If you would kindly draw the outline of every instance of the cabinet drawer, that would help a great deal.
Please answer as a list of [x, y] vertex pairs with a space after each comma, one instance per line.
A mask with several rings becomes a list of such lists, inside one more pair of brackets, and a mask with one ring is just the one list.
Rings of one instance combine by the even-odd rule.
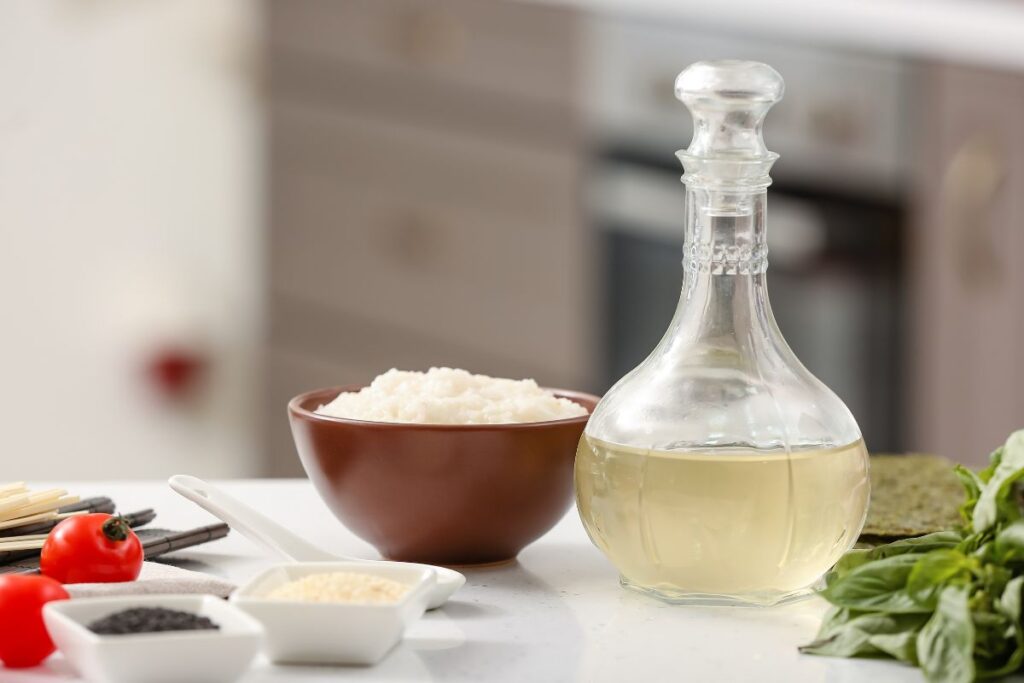
[[456, 131], [461, 135], [511, 143], [579, 151], [583, 143], [583, 132], [577, 108], [573, 102], [553, 102], [508, 98], [457, 87], [449, 84], [333, 62], [329, 63], [302, 54], [272, 54], [267, 64], [272, 101], [284, 105], [292, 104], [403, 125], [413, 125], [429, 135], [432, 130]]
[[290, 376], [292, 395], [312, 388], [339, 384], [366, 383], [379, 374], [393, 367], [423, 371], [432, 366], [463, 367], [475, 372], [512, 377], [535, 377], [539, 382], [556, 385], [575, 384], [563, 374], [545, 372], [530, 361], [516, 361], [498, 357], [486, 349], [476, 349], [420, 335], [382, 323], [338, 313], [317, 304], [278, 293], [270, 298], [272, 357], [301, 359], [304, 369], [302, 381]]
[[342, 313], [505, 359], [522, 361], [533, 367], [578, 376], [590, 368], [583, 350], [589, 330], [587, 275], [589, 248], [577, 207], [579, 164], [573, 156], [486, 145], [457, 138], [424, 137], [367, 122], [274, 110], [275, 163], [271, 185], [271, 274], [273, 290]]
[[406, 74], [413, 78], [442, 82], [495, 93], [547, 100], [568, 99], [576, 52], [576, 17], [571, 10], [517, 2], [464, 0], [292, 0], [266, 3], [271, 54], [292, 52], [317, 55], [371, 68]]

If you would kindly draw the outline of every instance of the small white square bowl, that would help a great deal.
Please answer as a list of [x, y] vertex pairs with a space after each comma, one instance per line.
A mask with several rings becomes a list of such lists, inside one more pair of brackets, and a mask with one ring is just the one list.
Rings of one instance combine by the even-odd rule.
[[[265, 650], [270, 659], [277, 663], [372, 665], [381, 660], [402, 638], [407, 627], [424, 613], [437, 578], [430, 568], [368, 562], [305, 562], [277, 565], [265, 571], [237, 590], [231, 597], [232, 602], [262, 623], [267, 635]], [[335, 572], [355, 572], [387, 578], [410, 586], [409, 591], [396, 603], [367, 603], [311, 602], [270, 599], [264, 597], [278, 586], [311, 575]]]
[[[99, 683], [223, 683], [236, 680], [245, 672], [260, 649], [263, 639], [263, 629], [257, 620], [222, 599], [208, 595], [141, 595], [104, 598], [83, 598], [51, 602], [44, 606], [43, 615], [48, 632], [60, 651], [84, 678]], [[214, 630], [167, 631], [152, 633], [101, 635], [88, 630], [88, 623], [123, 610], [139, 607], [159, 607], [189, 612], [209, 618], [221, 628]]]

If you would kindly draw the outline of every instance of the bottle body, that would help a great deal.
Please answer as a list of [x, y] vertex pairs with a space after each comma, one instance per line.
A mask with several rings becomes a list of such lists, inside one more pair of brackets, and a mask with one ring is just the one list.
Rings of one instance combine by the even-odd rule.
[[611, 444], [585, 435], [581, 440], [575, 464], [579, 512], [590, 537], [619, 570], [624, 584], [672, 602], [775, 604], [805, 593], [854, 543], [864, 520], [868, 496], [866, 451], [862, 440], [838, 448], [801, 450], [790, 453], [748, 449], [696, 451], [659, 451]]
[[765, 207], [768, 171], [777, 156], [765, 149], [759, 126], [769, 106], [781, 97], [782, 79], [769, 67], [752, 63], [720, 62], [695, 64], [680, 75], [676, 91], [695, 116], [695, 136], [688, 150], [678, 153], [685, 167], [686, 201], [682, 288], [678, 308], [663, 339], [643, 363], [620, 380], [594, 409], [578, 449], [575, 474], [578, 510], [590, 537], [620, 571], [624, 585], [644, 590], [668, 601], [773, 604], [807, 592], [857, 539], [866, 515], [869, 493], [867, 453], [855, 420], [841, 400], [802, 365], [785, 342], [772, 314], [766, 283]]
[[589, 536], [619, 570], [623, 584], [672, 602], [774, 604], [806, 593], [856, 541], [866, 517], [870, 489], [867, 452], [855, 421], [841, 400], [803, 367], [783, 340], [772, 317], [762, 272], [718, 273], [704, 263], [687, 265], [679, 307], [666, 335], [649, 357], [607, 393], [592, 414], [577, 452], [575, 475], [578, 510]]

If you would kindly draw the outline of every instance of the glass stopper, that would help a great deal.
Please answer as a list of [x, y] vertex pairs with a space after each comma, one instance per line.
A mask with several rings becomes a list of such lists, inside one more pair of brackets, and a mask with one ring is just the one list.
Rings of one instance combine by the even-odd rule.
[[675, 82], [675, 94], [692, 113], [694, 136], [687, 150], [676, 152], [686, 171], [683, 180], [692, 187], [754, 189], [767, 187], [771, 182], [769, 171], [778, 155], [766, 148], [762, 135], [762, 126], [769, 108], [782, 99], [784, 88], [783, 79], [774, 69], [764, 63], [736, 60], [697, 62], [680, 73]]

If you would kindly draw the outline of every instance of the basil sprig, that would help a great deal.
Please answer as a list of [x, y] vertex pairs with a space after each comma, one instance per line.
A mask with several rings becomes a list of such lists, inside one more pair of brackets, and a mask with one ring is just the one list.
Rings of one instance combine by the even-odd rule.
[[961, 509], [963, 527], [847, 553], [826, 576], [826, 586], [821, 593], [832, 605], [815, 640], [799, 649], [804, 653], [842, 657], [889, 657], [920, 667], [927, 680], [936, 683], [962, 683], [1004, 676], [1019, 670], [1024, 662], [1024, 627], [1022, 623], [1022, 589], [1024, 582], [1024, 475], [1024, 429], [1013, 433], [1002, 447], [991, 454], [989, 466], [977, 473], [957, 465], [956, 472], [967, 493]]

